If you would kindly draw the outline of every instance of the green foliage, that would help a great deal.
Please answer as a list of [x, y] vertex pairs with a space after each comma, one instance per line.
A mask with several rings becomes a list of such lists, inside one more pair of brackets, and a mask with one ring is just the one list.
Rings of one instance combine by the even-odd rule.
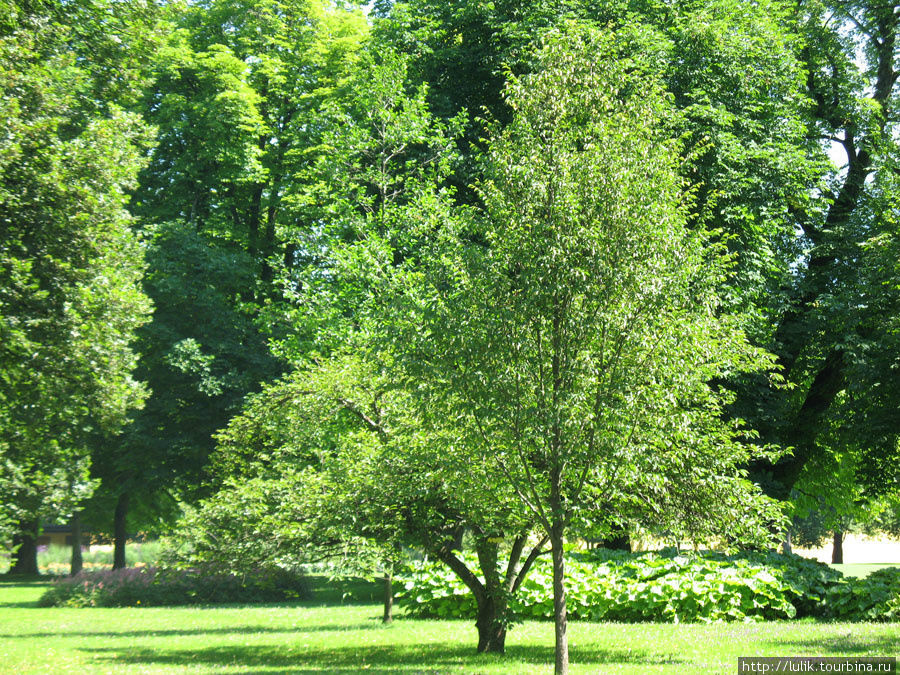
[[601, 529], [624, 516], [646, 517], [665, 527], [712, 536], [740, 526], [740, 536], [769, 536], [762, 523], [776, 515], [737, 468], [760, 449], [739, 441], [740, 427], [721, 421], [730, 395], [709, 382], [726, 374], [759, 370], [770, 362], [764, 354], [748, 345], [738, 318], [724, 314], [715, 289], [728, 277], [728, 260], [708, 232], [687, 227], [685, 188], [675, 169], [677, 146], [668, 136], [675, 114], [650, 64], [631, 50], [636, 29], [614, 33], [572, 24], [545, 37], [537, 72], [510, 80], [506, 95], [514, 116], [509, 125], [492, 129], [480, 191], [485, 205], [481, 213], [453, 208], [435, 198], [420, 205], [420, 220], [406, 235], [423, 242], [417, 262], [395, 272], [382, 294], [402, 293], [391, 316], [383, 320], [386, 336], [423, 393], [457, 423], [469, 449], [495, 466], [487, 475], [502, 478], [546, 528], [569, 521]]
[[[149, 45], [150, 22], [129, 13], [140, 3], [123, 3], [117, 15], [110, 3], [72, 3], [70, 16], [54, 3], [24, 7], [9, 32], [0, 34], [0, 113], [7, 131], [0, 141], [0, 465], [4, 510], [19, 519], [66, 514], [95, 487], [87, 474], [89, 450], [120, 432], [129, 411], [141, 405], [147, 391], [132, 377], [137, 358], [131, 344], [136, 329], [146, 321], [151, 306], [139, 285], [144, 269], [143, 250], [125, 207], [153, 134], [138, 116], [124, 110], [142, 79], [142, 71], [127, 53], [132, 46], [138, 55]], [[68, 21], [79, 21], [73, 32]]]
[[297, 573], [277, 567], [259, 568], [241, 575], [230, 574], [212, 566], [184, 571], [163, 570], [151, 567], [144, 567], [96, 572], [82, 572], [75, 576], [57, 580], [40, 598], [39, 605], [43, 607], [111, 607], [274, 602], [307, 599], [309, 592], [305, 579]]
[[99, 471], [120, 476], [135, 468], [134, 456], [144, 457], [140, 473], [129, 482], [147, 488], [177, 489], [177, 493], [190, 499], [206, 477], [199, 472], [214, 446], [213, 436], [239, 408], [245, 395], [279, 372], [279, 364], [270, 354], [251, 314], [242, 309], [239, 298], [254, 284], [251, 258], [237, 246], [227, 244], [182, 223], [173, 222], [148, 228], [147, 260], [150, 266], [144, 284], [156, 306], [153, 321], [137, 333], [142, 354], [137, 371], [155, 393], [136, 417], [122, 447], [110, 449], [114, 457], [104, 457]]
[[867, 577], [860, 579], [848, 579], [843, 583], [829, 589], [827, 601], [830, 614], [838, 620], [853, 621], [900, 621], [900, 568], [884, 568], [870, 573]]
[[[840, 574], [825, 565], [797, 557], [772, 554], [681, 554], [672, 550], [653, 554], [612, 554], [605, 552], [570, 555], [567, 561], [567, 590], [570, 616], [579, 620], [634, 622], [675, 622], [752, 621], [833, 615], [827, 608], [836, 589], [845, 587]], [[405, 585], [399, 596], [410, 615], [440, 618], [461, 618], [475, 616], [474, 599], [445, 567], [433, 562], [413, 563], [410, 570], [401, 580]], [[512, 610], [519, 619], [551, 619], [553, 615], [552, 571], [549, 559], [537, 562], [512, 604]]]

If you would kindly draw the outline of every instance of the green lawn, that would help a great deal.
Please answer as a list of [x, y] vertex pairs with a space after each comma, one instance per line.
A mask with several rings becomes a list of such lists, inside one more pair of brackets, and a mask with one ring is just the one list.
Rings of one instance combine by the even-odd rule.
[[[393, 626], [382, 627], [378, 604], [364, 603], [322, 605], [321, 600], [339, 604], [344, 591], [332, 589], [316, 602], [260, 606], [193, 608], [42, 609], [34, 605], [47, 582], [0, 582], [0, 672], [19, 673], [395, 673], [552, 673], [552, 624], [527, 622], [511, 631], [506, 658], [474, 655], [475, 631], [471, 621], [428, 621], [399, 619]], [[900, 629], [895, 625], [787, 623], [720, 625], [635, 625], [575, 623], [570, 625], [571, 654], [574, 673], [735, 673], [737, 656], [767, 655], [896, 655], [900, 650]]]
[[876, 570], [888, 567], [898, 567], [900, 564], [896, 563], [851, 563], [847, 564], [832, 564], [831, 567], [839, 571], [846, 576], [851, 577], [864, 577]]

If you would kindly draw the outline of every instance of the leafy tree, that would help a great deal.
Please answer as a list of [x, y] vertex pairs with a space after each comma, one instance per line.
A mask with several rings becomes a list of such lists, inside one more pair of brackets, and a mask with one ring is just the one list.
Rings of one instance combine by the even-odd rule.
[[[393, 366], [388, 351], [380, 351], [371, 338], [383, 316], [382, 275], [372, 260], [394, 267], [416, 263], [421, 245], [407, 235], [452, 163], [452, 136], [459, 122], [446, 125], [434, 120], [426, 103], [426, 88], [409, 89], [407, 78], [409, 59], [393, 52], [368, 49], [362, 54], [357, 74], [349, 81], [346, 94], [336, 99], [326, 111], [332, 126], [323, 136], [330, 150], [319, 164], [322, 179], [318, 187], [323, 213], [331, 216], [313, 243], [303, 243], [318, 255], [311, 265], [296, 271], [293, 278], [297, 310], [290, 318], [309, 342], [290, 341], [281, 346], [299, 366], [289, 379], [265, 389], [221, 435], [221, 472], [238, 476], [201, 508], [196, 522], [222, 523], [210, 536], [194, 533], [195, 556], [252, 559], [241, 550], [263, 526], [277, 533], [270, 548], [256, 553], [275, 559], [359, 555], [364, 561], [381, 566], [390, 589], [390, 563], [400, 545], [427, 551], [448, 565], [474, 594], [478, 608], [479, 651], [504, 651], [509, 601], [546, 543], [539, 537], [531, 541], [532, 517], [517, 510], [511, 493], [496, 492], [490, 503], [468, 488], [471, 459], [461, 462], [444, 426], [424, 416]], [[457, 550], [463, 530], [473, 534], [482, 577], [464, 563]], [[230, 516], [236, 507], [254, 515], [240, 523]], [[497, 574], [499, 556], [506, 556], [506, 574]], [[292, 496], [272, 500], [272, 494]]]
[[790, 389], [765, 387], [741, 392], [746, 409], [757, 408], [756, 423], [764, 438], [794, 450], [773, 466], [759, 467], [773, 494], [785, 500], [809, 463], [815, 464], [821, 455], [843, 450], [833, 442], [835, 425], [840, 425], [849, 455], [862, 453], [861, 466], [882, 469], [858, 474], [865, 484], [876, 490], [896, 481], [897, 417], [884, 412], [897, 404], [887, 355], [894, 347], [896, 331], [883, 312], [896, 303], [896, 289], [881, 253], [896, 239], [892, 170], [896, 155], [894, 120], [896, 72], [895, 45], [899, 17], [893, 7], [871, 3], [809, 3], [798, 5], [795, 18], [805, 38], [801, 53], [807, 69], [807, 93], [813, 104], [808, 126], [820, 152], [832, 143], [843, 151], [848, 162], [826, 175], [823, 186], [793, 209], [803, 253], [794, 262], [784, 309], [776, 314], [772, 346]]
[[279, 373], [283, 365], [271, 355], [263, 337], [261, 308], [280, 299], [274, 270], [293, 266], [296, 249], [285, 244], [285, 230], [315, 228], [302, 212], [304, 196], [297, 192], [318, 140], [316, 109], [339, 83], [365, 29], [361, 14], [321, 3], [235, 2], [223, 1], [177, 8], [171, 13], [170, 38], [151, 63], [154, 80], [141, 102], [147, 119], [158, 127], [158, 141], [135, 196], [135, 208], [151, 240], [147, 289], [158, 307], [152, 324], [141, 334], [141, 372], [154, 392], [130, 433], [118, 447], [108, 448], [98, 475], [104, 480], [95, 506], [114, 504], [115, 565], [124, 565], [126, 518], [133, 504], [152, 518], [166, 513], [174, 499], [198, 499], [214, 479], [203, 471], [217, 430], [238, 410], [242, 397]]
[[297, 250], [284, 245], [286, 233], [314, 227], [306, 211], [306, 179], [321, 138], [320, 106], [340, 86], [367, 30], [362, 14], [315, 0], [288, 3], [275, 0], [220, 0], [188, 8], [178, 19], [176, 37], [160, 59], [156, 85], [147, 101], [149, 119], [160, 126], [160, 145], [142, 179], [142, 216], [156, 221], [180, 218], [221, 239], [239, 243], [252, 261], [256, 284], [247, 290], [245, 300], [276, 297], [272, 283], [281, 264], [292, 267]]
[[[665, 137], [672, 114], [658, 78], [629, 48], [640, 31], [601, 32], [577, 24], [547, 34], [533, 74], [511, 78], [505, 96], [514, 116], [504, 129], [496, 128], [489, 139], [485, 181], [479, 186], [485, 214], [455, 226], [439, 206], [423, 216], [417, 234], [433, 242], [420, 267], [408, 266], [393, 277], [402, 296], [390, 321], [402, 359], [419, 385], [467, 430], [464, 442], [488, 462], [486, 500], [501, 477], [541, 526], [552, 544], [558, 673], [568, 671], [563, 545], [570, 528], [616, 523], [624, 514], [651, 514], [677, 531], [703, 535], [765, 538], [764, 524], [775, 512], [737, 468], [752, 456], [752, 446], [739, 442], [738, 426], [721, 420], [729, 395], [711, 382], [730, 372], [747, 372], [766, 367], [767, 358], [748, 344], [737, 319], [722, 313], [716, 290], [728, 272], [721, 248], [705, 230], [687, 228], [682, 183], [676, 171], [677, 147]], [[461, 236], [478, 227], [480, 237]]]
[[[72, 37], [58, 4], [49, 3], [5, 14], [0, 39], [0, 80], [3, 114], [7, 131], [0, 143], [0, 391], [0, 448], [2, 452], [4, 508], [18, 523], [16, 572], [37, 573], [34, 543], [41, 517], [66, 517], [94, 488], [88, 474], [91, 450], [120, 431], [129, 410], [141, 405], [146, 391], [131, 377], [136, 358], [130, 346], [135, 331], [146, 319], [150, 304], [138, 285], [143, 272], [143, 253], [125, 206], [151, 136], [137, 116], [121, 111], [140, 76], [118, 50], [101, 51], [92, 63], [82, 58], [90, 47], [108, 43], [106, 38], [91, 31], [113, 12], [109, 4], [73, 5], [72, 12], [86, 21]], [[112, 37], [123, 24], [113, 19], [108, 27]], [[130, 39], [133, 25], [127, 24], [120, 35]], [[119, 68], [116, 80], [106, 68]]]
[[[838, 421], [848, 425], [845, 436], [872, 439], [863, 449], [865, 470], [858, 479], [873, 487], [896, 481], [896, 415], [876, 413], [897, 408], [888, 364], [895, 332], [884, 323], [884, 307], [891, 306], [890, 273], [874, 254], [897, 235], [887, 216], [896, 151], [893, 110], [896, 104], [895, 52], [897, 15], [892, 7], [869, 2], [736, 3], [729, 0], [691, 0], [673, 3], [638, 2], [566, 3], [474, 2], [461, 6], [424, 0], [380, 5], [384, 20], [376, 25], [376, 35], [417, 55], [416, 74], [431, 84], [431, 102], [442, 115], [485, 108], [504, 123], [511, 114], [500, 95], [504, 67], [521, 74], [531, 69], [526, 42], [566, 13], [612, 28], [637, 20], [656, 34], [642, 45], [682, 114], [683, 154], [682, 173], [696, 188], [690, 216], [723, 229], [736, 261], [735, 271], [719, 291], [727, 307], [743, 311], [751, 341], [777, 354], [784, 383], [765, 375], [728, 378], [739, 395], [730, 412], [757, 427], [766, 442], [794, 449], [775, 464], [763, 460], [754, 464], [754, 477], [773, 495], [787, 501], [807, 462], [835, 450], [816, 441]], [[844, 167], [832, 167], [827, 152], [834, 147], [848, 159]], [[474, 183], [478, 166], [467, 160], [468, 172], [457, 182]], [[465, 153], [479, 141], [478, 126], [467, 132]]]
[[[342, 573], [383, 574], [386, 583], [385, 618], [390, 618], [391, 578], [401, 547], [413, 547], [444, 562], [474, 594], [478, 611], [479, 651], [503, 652], [510, 621], [509, 604], [547, 540], [531, 536], [532, 517], [519, 509], [513, 494], [498, 487], [488, 501], [472, 478], [472, 454], [461, 452], [452, 431], [421, 417], [415, 400], [392, 380], [390, 362], [366, 355], [340, 355], [265, 388], [221, 434], [216, 466], [231, 477], [223, 489], [207, 501], [182, 526], [181, 537], [187, 547], [186, 563], [220, 561], [239, 569], [261, 563], [291, 564], [330, 559]], [[465, 529], [472, 535], [480, 569], [470, 569], [459, 553], [459, 541]], [[503, 575], [498, 572], [499, 561], [505, 562]]]
[[114, 566], [124, 566], [127, 531], [157, 531], [177, 514], [176, 501], [194, 500], [207, 493], [205, 485], [219, 480], [206, 471], [207, 458], [214, 448], [213, 434], [240, 410], [244, 395], [279, 373], [280, 365], [269, 353], [265, 340], [249, 314], [241, 311], [238, 299], [254, 283], [251, 260], [236, 245], [229, 246], [197, 231], [192, 225], [175, 222], [145, 229], [149, 237], [147, 252], [148, 271], [143, 285], [156, 306], [153, 321], [138, 331], [136, 347], [142, 352], [136, 373], [154, 392], [121, 438], [96, 451], [92, 475], [102, 482], [84, 517], [96, 531], [109, 531], [115, 538]]

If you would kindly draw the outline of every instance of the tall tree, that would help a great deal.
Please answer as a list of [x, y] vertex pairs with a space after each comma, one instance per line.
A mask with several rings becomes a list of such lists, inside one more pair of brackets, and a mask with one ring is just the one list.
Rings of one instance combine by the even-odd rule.
[[115, 539], [114, 566], [125, 565], [125, 544], [128, 532], [157, 530], [176, 513], [175, 501], [192, 501], [209, 492], [206, 486], [217, 481], [207, 470], [207, 459], [214, 447], [213, 434], [240, 410], [244, 395], [280, 373], [280, 364], [270, 355], [265, 339], [249, 313], [241, 311], [239, 297], [254, 282], [252, 261], [238, 248], [197, 232], [193, 225], [175, 222], [144, 229], [148, 237], [147, 257], [148, 269], [143, 286], [155, 305], [153, 321], [138, 331], [136, 345], [141, 354], [136, 373], [153, 392], [122, 437], [96, 451], [92, 475], [102, 482], [84, 517], [94, 530], [109, 531]]
[[[795, 17], [806, 38], [801, 53], [807, 68], [807, 90], [813, 106], [808, 127], [820, 153], [830, 145], [847, 158], [844, 166], [831, 170], [820, 189], [793, 209], [803, 253], [793, 261], [786, 306], [776, 315], [772, 347], [790, 389], [758, 388], [743, 392], [745, 405], [762, 410], [757, 424], [766, 439], [792, 448], [794, 453], [760, 469], [774, 495], [786, 500], [807, 464], [837, 448], [826, 439], [837, 421], [844, 425], [843, 435], [857, 437], [847, 447], [851, 455], [863, 451], [865, 465], [889, 468], [897, 454], [898, 418], [878, 413], [899, 405], [888, 362], [897, 332], [883, 312], [897, 302], [896, 289], [882, 253], [897, 236], [892, 168], [897, 158], [896, 131], [896, 40], [900, 14], [895, 7], [876, 3], [807, 3], [798, 4]], [[878, 481], [888, 476], [896, 483], [896, 472], [886, 471]]]
[[[875, 410], [896, 409], [887, 357], [894, 339], [882, 316], [890, 276], [873, 277], [873, 239], [882, 247], [897, 234], [886, 218], [890, 179], [896, 160], [896, 7], [868, 2], [737, 3], [730, 0], [687, 0], [676, 2], [499, 2], [441, 3], [426, 0], [378, 4], [384, 20], [375, 25], [376, 35], [417, 55], [415, 73], [432, 84], [432, 104], [443, 114], [487, 108], [497, 120], [510, 118], [499, 91], [504, 66], [519, 74], [532, 68], [523, 44], [567, 12], [601, 25], [618, 26], [637, 19], [663, 39], [644, 46], [681, 111], [684, 139], [682, 173], [695, 187], [697, 197], [690, 214], [724, 230], [738, 267], [720, 290], [726, 306], [744, 311], [751, 340], [779, 355], [781, 382], [767, 375], [729, 378], [739, 395], [730, 413], [752, 421], [767, 442], [794, 449], [777, 463], [757, 462], [753, 473], [771, 494], [787, 500], [807, 461], [832, 451], [816, 440], [839, 420], [855, 422], [845, 432], [873, 438], [863, 450], [866, 465], [896, 466], [897, 426]], [[473, 184], [478, 165], [467, 160], [468, 170], [457, 182]], [[481, 135], [476, 126], [467, 133], [465, 153]], [[832, 167], [828, 151], [846, 156], [845, 166]], [[865, 420], [879, 426], [871, 431], [857, 425]]]
[[[269, 351], [261, 324], [279, 313], [262, 309], [281, 298], [275, 270], [293, 266], [296, 248], [285, 242], [285, 230], [312, 230], [317, 224], [303, 213], [304, 197], [297, 194], [319, 138], [317, 108], [343, 77], [366, 27], [360, 13], [319, 3], [248, 2], [219, 1], [182, 7], [171, 16], [171, 37], [153, 62], [154, 81], [143, 99], [145, 116], [159, 128], [158, 141], [135, 197], [135, 208], [151, 240], [147, 289], [157, 306], [153, 324], [141, 333], [141, 371], [154, 392], [122, 445], [109, 451], [102, 467], [103, 488], [98, 499], [115, 504], [116, 565], [124, 564], [125, 521], [131, 506], [178, 498], [192, 500], [204, 494], [206, 482], [216, 482], [203, 470], [214, 443], [212, 436], [238, 410], [243, 396], [279, 373], [283, 366]], [[269, 322], [280, 340], [280, 322]]]
[[291, 267], [297, 250], [285, 245], [285, 232], [314, 227], [304, 212], [307, 176], [321, 140], [322, 120], [319, 109], [330, 94], [340, 87], [367, 28], [362, 14], [315, 0], [294, 3], [275, 0], [217, 0], [189, 7], [178, 19], [179, 35], [160, 62], [157, 84], [148, 102], [148, 119], [160, 125], [160, 144], [142, 178], [142, 215], [154, 221], [182, 218], [216, 237], [239, 243], [252, 261], [256, 284], [247, 290], [246, 300], [276, 297], [275, 270], [283, 263]]
[[749, 345], [736, 317], [724, 314], [716, 290], [728, 272], [722, 248], [703, 228], [688, 228], [682, 181], [677, 172], [677, 146], [667, 139], [673, 117], [657, 73], [632, 47], [645, 39], [640, 28], [623, 27], [614, 33], [573, 24], [547, 34], [532, 74], [510, 79], [505, 96], [513, 115], [508, 125], [491, 133], [480, 192], [484, 205], [483, 218], [465, 219], [462, 231], [439, 209], [424, 214], [416, 234], [429, 241], [420, 266], [409, 265], [395, 276], [400, 299], [390, 325], [403, 325], [394, 342], [417, 385], [447, 406], [447, 414], [465, 426], [467, 443], [494, 468], [484, 488], [489, 494], [499, 477], [537, 520], [552, 544], [557, 673], [568, 672], [564, 547], [567, 534], [589, 523], [614, 524], [624, 515], [642, 511], [680, 531], [706, 536], [764, 537], [764, 523], [776, 512], [738, 469], [751, 456], [751, 446], [739, 442], [738, 427], [721, 419], [729, 395], [711, 382], [727, 373], [759, 370], [769, 362], [764, 354]]
[[[72, 35], [68, 16], [56, 2], [5, 14], [0, 45], [0, 85], [3, 91], [3, 114], [8, 132], [0, 142], [0, 330], [0, 440], [6, 481], [3, 487], [4, 510], [16, 514], [19, 550], [13, 571], [37, 573], [34, 544], [41, 517], [65, 517], [94, 489], [88, 475], [90, 450], [119, 431], [130, 409], [140, 406], [146, 392], [132, 377], [136, 358], [130, 345], [137, 327], [146, 321], [150, 305], [139, 286], [144, 267], [142, 250], [125, 207], [151, 135], [138, 117], [121, 111], [141, 77], [117, 48], [99, 52], [92, 62], [83, 58], [90, 48], [114, 44], [117, 30], [130, 43], [134, 25], [118, 20], [141, 3], [124, 5], [119, 16], [108, 3], [72, 4], [72, 15], [82, 21]], [[108, 18], [110, 35], [93, 32]]]

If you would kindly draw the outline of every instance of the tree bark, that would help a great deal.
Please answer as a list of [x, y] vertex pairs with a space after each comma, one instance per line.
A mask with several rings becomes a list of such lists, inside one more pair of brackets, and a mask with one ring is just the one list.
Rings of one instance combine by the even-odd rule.
[[[867, 179], [876, 168], [887, 123], [895, 114], [892, 96], [897, 78], [895, 55], [899, 17], [890, 5], [883, 5], [866, 40], [875, 57], [874, 70], [877, 76], [869, 98], [881, 107], [877, 123], [860, 136], [856, 122], [846, 116], [842, 95], [835, 95], [834, 81], [826, 76], [822, 79], [816, 66], [811, 63], [806, 75], [810, 97], [815, 103], [814, 115], [832, 128], [832, 136], [844, 136], [840, 141], [847, 153], [848, 163], [843, 180], [821, 225], [816, 225], [812, 216], [801, 213], [798, 221], [813, 245], [802, 283], [797, 285], [795, 295], [776, 329], [772, 351], [778, 355], [778, 363], [788, 380], [801, 381], [806, 376], [791, 372], [811, 341], [815, 341], [819, 323], [814, 319], [816, 304], [823, 294], [833, 293], [833, 286], [843, 273], [839, 268], [843, 248], [861, 243], [849, 237], [845, 226], [859, 209]], [[773, 434], [759, 428], [764, 439], [795, 447], [794, 457], [779, 461], [773, 468], [774, 485], [769, 495], [786, 501], [800, 471], [815, 452], [815, 442], [821, 418], [833, 401], [832, 385], [842, 380], [846, 366], [840, 358], [840, 348], [833, 342], [831, 352], [817, 374], [806, 400], [795, 415], [776, 413], [776, 418], [784, 420], [772, 429]], [[771, 400], [780, 402], [787, 408], [792, 394], [768, 390]], [[803, 51], [805, 61], [811, 58], [809, 49]]]
[[770, 488], [770, 495], [781, 501], [788, 501], [792, 490], [804, 466], [816, 451], [816, 441], [821, 423], [837, 395], [845, 385], [844, 368], [845, 364], [844, 353], [839, 349], [834, 349], [829, 353], [813, 381], [801, 407], [793, 421], [792, 426], [783, 433], [782, 444], [794, 448], [793, 454], [778, 461], [772, 468], [774, 483]]
[[74, 576], [80, 572], [83, 567], [82, 544], [82, 538], [80, 512], [76, 511], [72, 517], [70, 523], [72, 534], [72, 550], [70, 568], [70, 576]]
[[553, 566], [553, 584], [555, 635], [555, 675], [567, 675], [569, 670], [569, 660], [567, 634], [567, 617], [565, 579], [565, 566], [563, 545], [564, 540], [562, 523], [557, 522], [551, 527], [550, 538]]
[[[487, 586], [469, 570], [467, 566], [447, 548], [438, 551], [438, 556], [460, 579], [468, 587], [475, 597], [477, 609], [476, 627], [478, 631], [479, 638], [477, 650], [480, 653], [504, 653], [506, 632], [505, 619], [505, 596], [499, 584]], [[490, 560], [492, 553], [485, 547], [490, 545], [482, 541], [476, 543], [476, 550], [479, 554], [479, 561], [486, 579], [490, 577], [490, 567], [485, 569], [486, 561]], [[493, 561], [496, 562], [496, 544], [491, 544], [494, 548]], [[493, 567], [493, 575], [498, 577], [495, 563]]]
[[783, 554], [788, 555], [792, 555], [792, 534], [790, 528], [787, 528], [784, 533], [784, 537], [782, 546], [782, 550]]
[[506, 627], [501, 619], [495, 598], [486, 594], [478, 605], [478, 616], [476, 622], [478, 633], [478, 643], [477, 652], [482, 653], [505, 653]]
[[13, 539], [14, 553], [9, 573], [19, 575], [39, 575], [37, 560], [37, 540], [38, 523], [35, 519], [30, 521], [22, 521], [19, 525], [19, 530]]
[[[492, 538], [483, 532], [478, 532], [475, 541], [475, 548], [481, 570], [485, 580], [483, 596], [478, 605], [478, 616], [476, 623], [479, 635], [478, 652], [483, 653], [505, 653], [506, 616], [508, 597], [505, 591], [504, 582], [498, 570], [499, 543], [496, 538]], [[517, 553], [521, 556], [521, 548]]]
[[833, 532], [832, 564], [843, 564], [843, 545], [844, 533], [842, 529], [836, 528]]
[[383, 609], [383, 623], [388, 624], [392, 623], [393, 617], [392, 615], [393, 603], [392, 569], [393, 568], [386, 568], [383, 579], [384, 588]]
[[127, 522], [127, 514], [129, 506], [130, 496], [130, 492], [123, 492], [119, 494], [114, 513], [114, 546], [113, 569], [122, 569], [126, 567], [126, 546], [127, 532], [126, 528]]

